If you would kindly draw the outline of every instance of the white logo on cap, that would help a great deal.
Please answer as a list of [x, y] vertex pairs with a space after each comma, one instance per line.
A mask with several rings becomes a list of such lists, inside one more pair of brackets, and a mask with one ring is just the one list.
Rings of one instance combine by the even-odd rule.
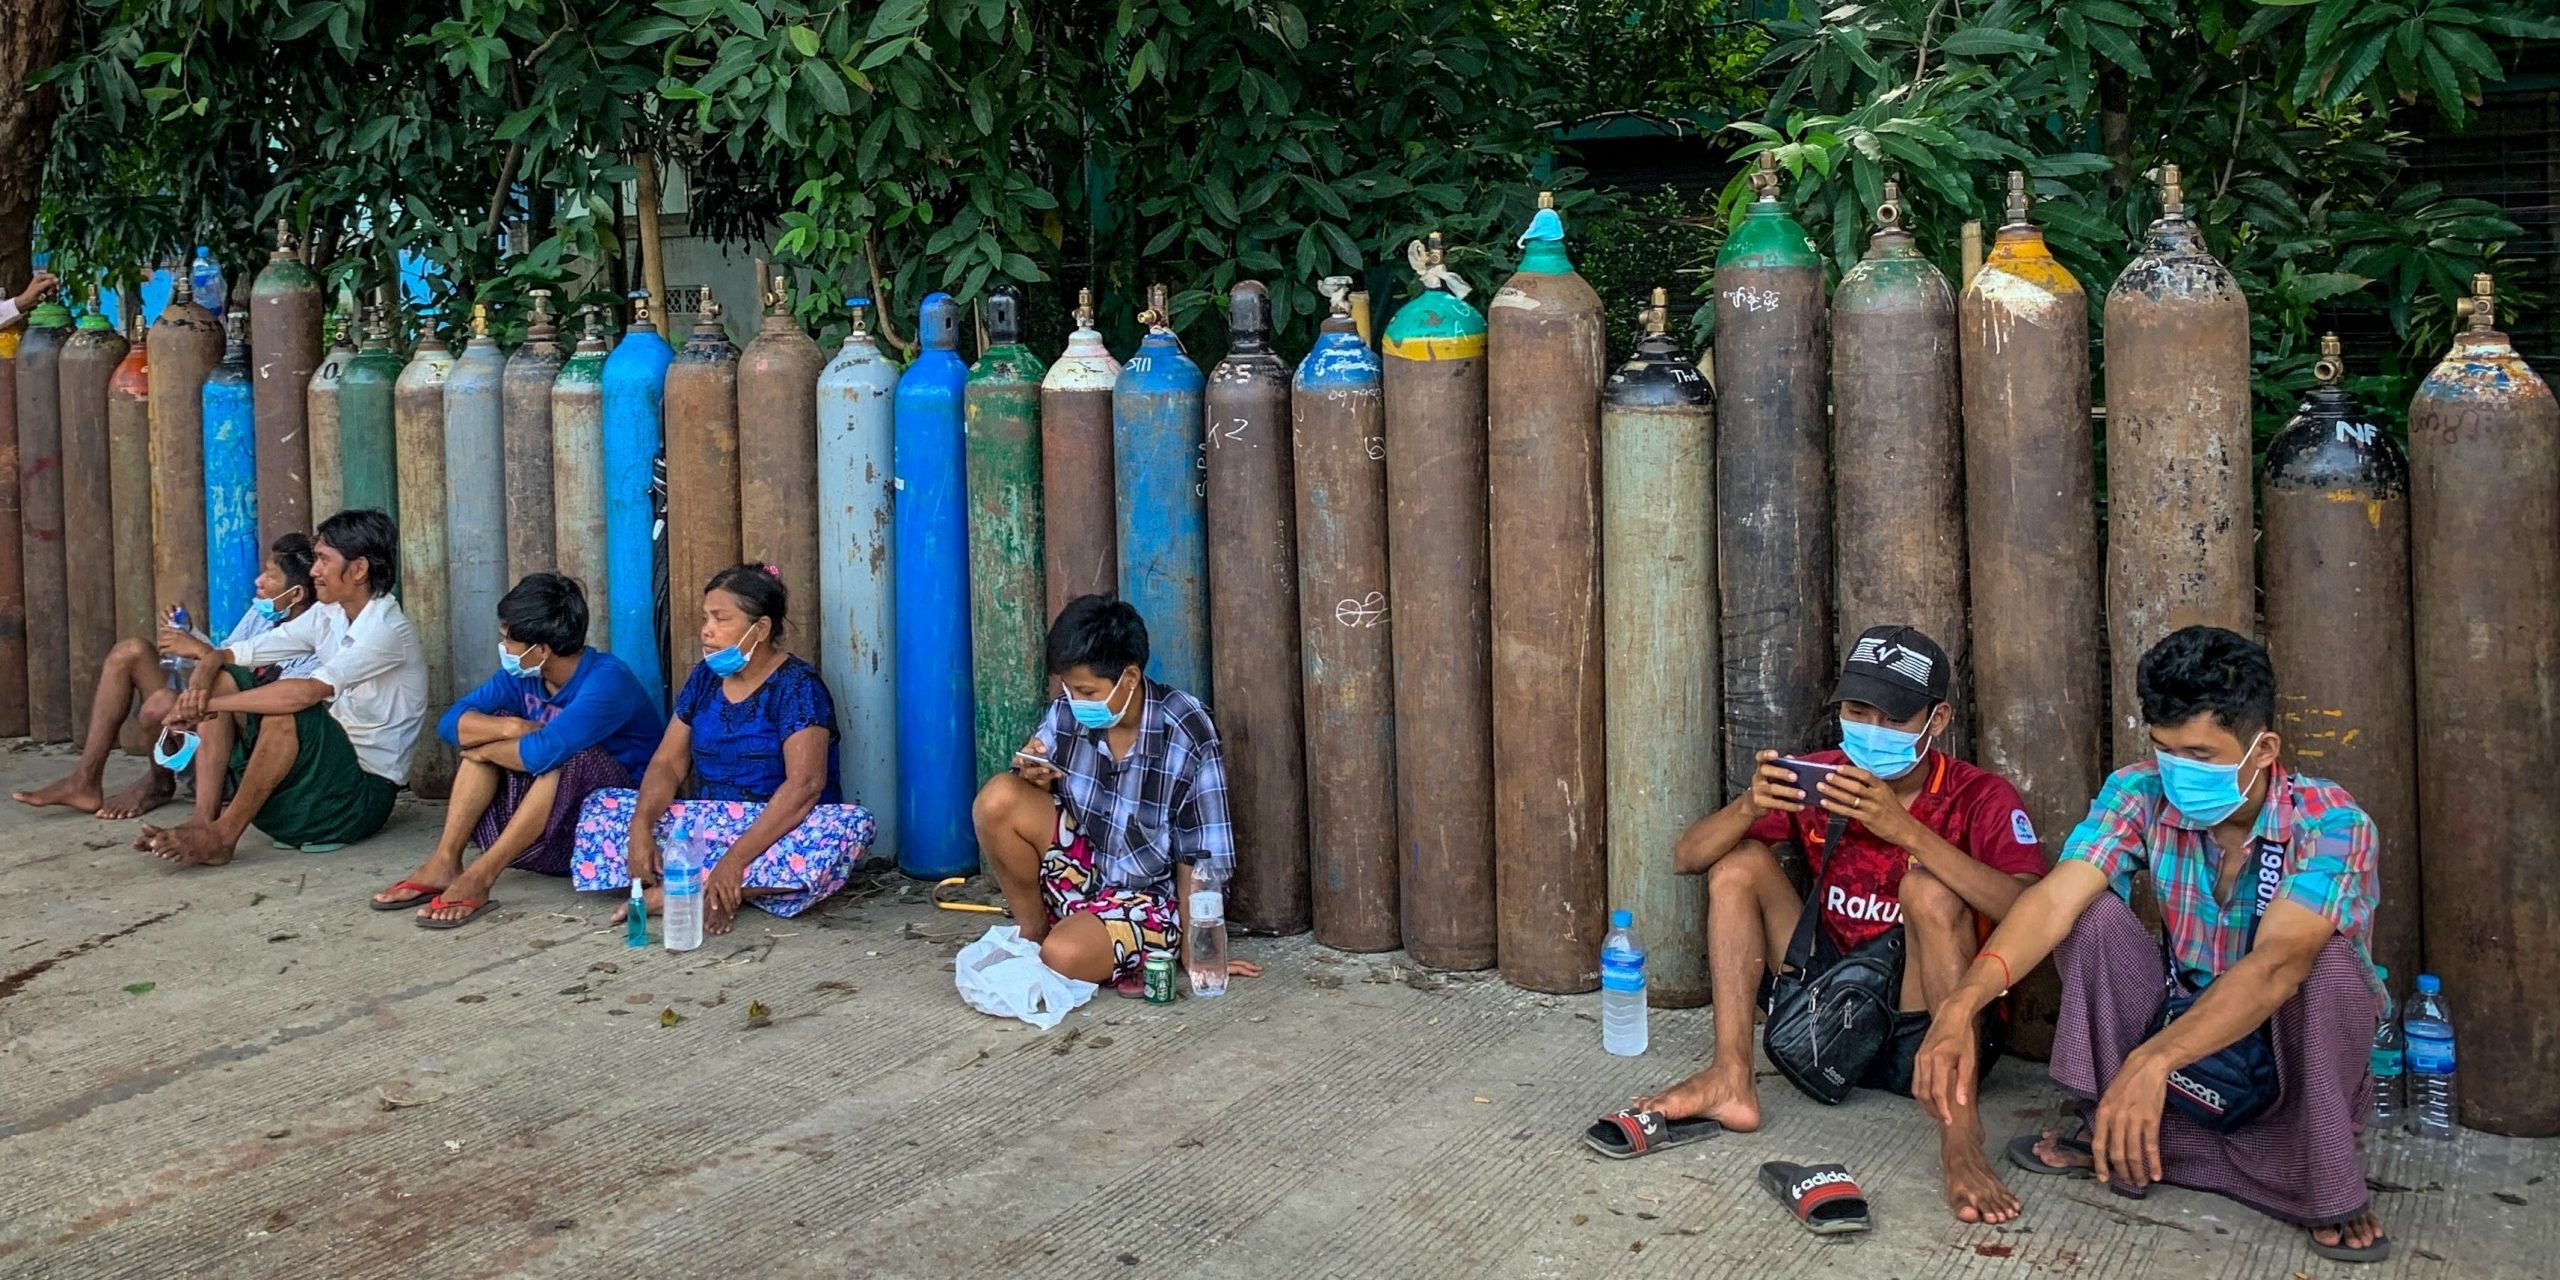
[[1924, 687], [1929, 684], [1934, 663], [1928, 655], [1899, 644], [1872, 637], [1859, 639], [1850, 659], [1850, 663], [1882, 666]]

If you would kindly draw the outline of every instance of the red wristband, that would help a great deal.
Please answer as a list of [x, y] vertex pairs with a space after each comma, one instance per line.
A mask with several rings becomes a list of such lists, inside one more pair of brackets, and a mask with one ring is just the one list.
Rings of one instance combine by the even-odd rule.
[[1981, 957], [1993, 960], [1999, 964], [2003, 971], [2002, 995], [2006, 995], [2008, 991], [2014, 984], [2011, 974], [2010, 965], [1997, 953], [1986, 950], [1980, 953]]

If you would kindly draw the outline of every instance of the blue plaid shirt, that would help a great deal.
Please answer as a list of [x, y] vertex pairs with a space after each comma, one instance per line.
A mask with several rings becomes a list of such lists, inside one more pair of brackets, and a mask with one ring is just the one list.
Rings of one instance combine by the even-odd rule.
[[1076, 722], [1064, 696], [1054, 700], [1035, 731], [1064, 777], [1055, 785], [1070, 819], [1091, 847], [1102, 886], [1174, 897], [1173, 869], [1177, 862], [1193, 866], [1202, 888], [1221, 887], [1231, 882], [1236, 857], [1221, 746], [1208, 709], [1191, 694], [1145, 680], [1138, 735], [1126, 759], [1111, 759], [1105, 730], [1088, 730]]

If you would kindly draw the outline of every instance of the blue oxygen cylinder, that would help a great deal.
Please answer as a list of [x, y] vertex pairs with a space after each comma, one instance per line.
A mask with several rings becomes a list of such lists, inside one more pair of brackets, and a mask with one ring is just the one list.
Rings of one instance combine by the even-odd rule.
[[929, 880], [971, 874], [978, 862], [971, 811], [976, 785], [973, 751], [972, 662], [964, 442], [964, 387], [968, 370], [957, 353], [959, 308], [949, 295], [935, 292], [920, 305], [919, 338], [924, 351], [900, 378], [895, 397], [893, 563], [898, 746], [899, 866], [908, 875]]
[[235, 309], [226, 319], [226, 347], [222, 361], [207, 377], [203, 391], [204, 497], [209, 627], [226, 627], [249, 607], [262, 562], [258, 533], [255, 440], [246, 309]]
[[1113, 394], [1114, 442], [1120, 592], [1143, 616], [1150, 638], [1150, 677], [1209, 701], [1208, 620], [1208, 569], [1203, 438], [1205, 375], [1184, 353], [1172, 330], [1166, 286], [1154, 285], [1142, 321], [1148, 330], [1139, 348], [1123, 368]]
[[819, 665], [839, 712], [838, 761], [845, 795], [869, 808], [877, 821], [873, 852], [900, 852], [898, 748], [892, 571], [894, 407], [899, 382], [898, 367], [880, 351], [866, 325], [868, 298], [851, 298], [852, 330], [817, 380], [819, 526], [819, 611], [827, 644]]
[[603, 373], [606, 601], [614, 650], [663, 708], [666, 702], [666, 676], [658, 618], [657, 487], [664, 440], [662, 404], [666, 373], [674, 354], [649, 314], [650, 295], [644, 290], [634, 292], [633, 317], [621, 341], [606, 358]]

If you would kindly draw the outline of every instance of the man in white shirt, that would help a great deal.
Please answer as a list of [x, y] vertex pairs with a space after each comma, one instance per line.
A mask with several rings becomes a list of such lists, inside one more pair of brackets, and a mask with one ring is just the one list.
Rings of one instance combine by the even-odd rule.
[[[427, 672], [422, 650], [392, 591], [397, 581], [395, 525], [382, 511], [339, 512], [318, 527], [312, 578], [319, 605], [289, 623], [231, 644], [204, 663], [168, 722], [197, 732], [195, 817], [173, 830], [144, 825], [134, 846], [175, 862], [216, 867], [230, 862], [243, 831], [253, 823], [281, 845], [325, 852], [379, 831], [406, 780], [427, 706]], [[260, 666], [306, 655], [322, 659], [310, 674], [242, 690], [225, 666]]]

